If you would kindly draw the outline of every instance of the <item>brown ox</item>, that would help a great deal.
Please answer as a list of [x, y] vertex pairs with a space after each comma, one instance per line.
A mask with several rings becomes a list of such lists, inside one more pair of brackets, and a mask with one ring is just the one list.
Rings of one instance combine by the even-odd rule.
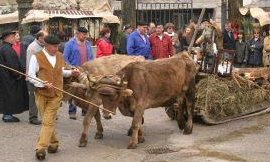
[[[132, 128], [132, 136], [128, 148], [131, 149], [136, 148], [138, 143], [144, 142], [144, 138], [142, 126], [142, 121], [145, 109], [167, 106], [176, 106], [179, 112], [177, 118], [177, 122], [180, 129], [184, 129], [184, 134], [188, 134], [192, 133], [193, 123], [192, 118], [195, 101], [195, 84], [196, 66], [193, 60], [189, 57], [187, 53], [183, 53], [178, 56], [170, 58], [147, 62], [136, 62], [128, 65], [117, 73], [117, 75], [113, 78], [107, 77], [100, 80], [100, 84], [98, 91], [102, 100], [104, 108], [108, 109], [115, 112], [117, 107], [123, 115], [133, 117], [131, 128]], [[122, 80], [120, 85], [115, 82], [115, 78], [119, 78], [116, 80]], [[184, 118], [184, 110], [187, 114], [187, 122]], [[182, 109], [183, 104], [185, 105]]]
[[[135, 56], [115, 55], [110, 56], [98, 58], [93, 61], [83, 64], [82, 67], [78, 67], [81, 72], [80, 76], [76, 78], [69, 78], [65, 79], [64, 89], [69, 92], [73, 94], [91, 102], [97, 105], [101, 105], [102, 103], [95, 89], [94, 90], [95, 83], [95, 79], [105, 75], [109, 75], [114, 74], [131, 62], [144, 61], [144, 57]], [[87, 144], [89, 129], [92, 118], [95, 117], [96, 122], [97, 130], [95, 137], [97, 139], [103, 139], [103, 129], [100, 116], [100, 110], [95, 107], [75, 98], [71, 98], [70, 96], [64, 95], [64, 100], [73, 100], [74, 104], [82, 108], [87, 109], [87, 113], [83, 121], [83, 132], [82, 132], [79, 144], [80, 147], [85, 147]]]

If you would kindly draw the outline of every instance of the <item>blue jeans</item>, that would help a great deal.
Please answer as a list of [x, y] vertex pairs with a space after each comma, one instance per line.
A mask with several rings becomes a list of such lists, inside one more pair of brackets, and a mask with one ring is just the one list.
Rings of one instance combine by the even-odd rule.
[[76, 104], [75, 106], [72, 102], [69, 102], [69, 114], [76, 114], [77, 110]]

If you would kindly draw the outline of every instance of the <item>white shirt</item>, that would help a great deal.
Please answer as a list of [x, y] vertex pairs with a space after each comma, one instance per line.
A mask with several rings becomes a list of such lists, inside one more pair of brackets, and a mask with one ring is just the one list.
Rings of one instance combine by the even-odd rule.
[[213, 43], [213, 50], [214, 54], [217, 54], [218, 53], [218, 49], [217, 48], [216, 43]]
[[140, 36], [146, 44], [146, 39], [145, 35], [141, 34], [142, 33], [138, 30], [137, 30]]
[[160, 35], [158, 36], [160, 40], [162, 40], [163, 36], [164, 35]]
[[166, 32], [163, 32], [166, 34], [171, 37], [174, 37], [175, 33], [175, 32], [170, 33]]
[[[29, 63], [28, 75], [31, 76], [32, 78], [28, 78], [28, 79], [35, 87], [44, 87], [44, 84], [42, 82], [45, 82], [41, 80], [39, 78], [38, 79], [36, 75], [39, 70], [39, 64], [38, 64], [37, 58], [36, 58], [36, 55], [32, 55], [30, 59], [30, 62]], [[48, 52], [44, 49], [42, 51], [45, 55], [47, 59], [52, 66], [55, 67], [55, 64], [56, 64], [56, 56], [55, 55], [53, 56], [49, 54], [48, 54]], [[68, 77], [71, 76], [72, 72], [71, 70], [64, 70], [64, 68], [63, 68], [63, 75], [64, 77]], [[32, 79], [32, 78], [35, 78], [35, 79]], [[37, 79], [37, 80], [34, 80]], [[39, 80], [39, 81], [36, 81]], [[38, 82], [41, 81], [41, 82]]]
[[26, 56], [26, 73], [28, 72], [30, 59], [32, 55], [35, 55], [43, 50], [41, 49], [44, 49], [44, 45], [43, 47], [42, 44], [36, 39], [27, 47]]

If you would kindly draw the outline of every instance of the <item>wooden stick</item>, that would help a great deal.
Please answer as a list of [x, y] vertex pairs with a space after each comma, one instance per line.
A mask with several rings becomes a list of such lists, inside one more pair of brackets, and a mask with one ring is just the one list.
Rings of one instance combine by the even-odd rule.
[[[87, 103], [100, 109], [106, 111], [115, 115], [115, 113], [111, 111], [97, 105], [93, 103], [79, 97], [70, 93], [59, 88], [54, 86], [51, 86], [55, 89], [61, 92], [69, 95], [77, 99]], [[0, 64], [0, 66], [4, 68], [12, 71], [24, 76], [32, 79], [44, 84], [46, 82], [41, 80], [40, 80], [36, 78], [30, 76], [14, 69], [9, 67], [2, 64]]]
[[236, 80], [235, 73], [232, 73], [232, 77], [234, 81], [235, 81], [239, 88], [241, 88], [241, 86], [237, 79]]
[[252, 85], [256, 87], [257, 88], [261, 89], [268, 92], [268, 91], [263, 88], [257, 84], [249, 80], [244, 78], [241, 76], [237, 74], [235, 74], [235, 78], [236, 77], [242, 81], [245, 82], [247, 82], [250, 88], [251, 84]]
[[195, 30], [192, 37], [190, 44], [188, 48], [188, 52], [190, 53], [191, 51], [191, 47], [193, 47], [196, 37], [196, 34], [197, 36], [199, 26], [201, 23], [206, 9], [204, 8], [203, 8], [200, 14], [198, 21], [196, 25]]

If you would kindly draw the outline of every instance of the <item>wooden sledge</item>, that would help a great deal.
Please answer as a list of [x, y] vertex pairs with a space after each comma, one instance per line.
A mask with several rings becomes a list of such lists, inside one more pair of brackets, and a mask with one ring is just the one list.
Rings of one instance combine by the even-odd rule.
[[[243, 84], [247, 84], [251, 87], [249, 88], [255, 88], [260, 89], [264, 92], [264, 96], [269, 94], [269, 86], [270, 84], [268, 80], [269, 72], [269, 68], [233, 68], [231, 77], [236, 83], [237, 81], [237, 85], [242, 86]], [[201, 118], [204, 123], [209, 125], [213, 125], [220, 124], [253, 116], [255, 116], [265, 114], [270, 112], [270, 100], [268, 101], [264, 101], [260, 103], [253, 105], [247, 109], [250, 111], [247, 111], [231, 116], [217, 119], [212, 116], [207, 111], [206, 107], [195, 107], [194, 113], [194, 117], [198, 117]], [[166, 112], [169, 117], [170, 118], [174, 120], [176, 119], [177, 113], [173, 108], [168, 107], [164, 109], [166, 110]]]

